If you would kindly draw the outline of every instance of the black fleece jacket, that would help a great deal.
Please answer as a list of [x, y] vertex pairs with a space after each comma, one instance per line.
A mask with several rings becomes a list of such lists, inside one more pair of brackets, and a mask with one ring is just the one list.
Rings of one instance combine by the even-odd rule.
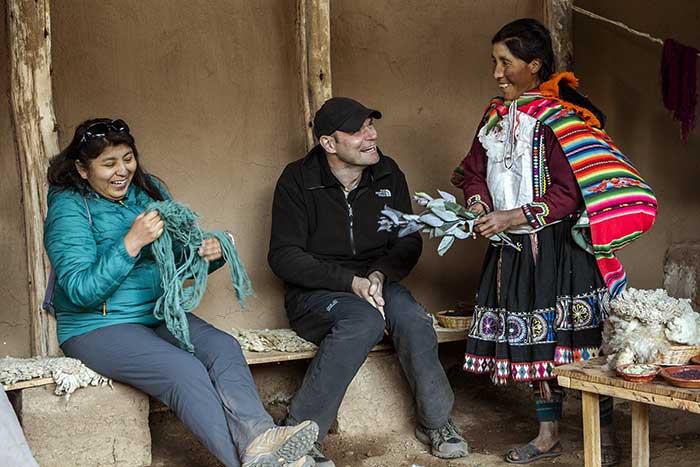
[[291, 163], [285, 168], [277, 183], [273, 201], [271, 238], [268, 261], [274, 273], [286, 283], [286, 308], [296, 305], [296, 299], [307, 290], [325, 289], [335, 291], [352, 292], [352, 282], [354, 275], [364, 277], [374, 271], [383, 272], [387, 281], [398, 281], [404, 278], [416, 264], [423, 248], [419, 233], [398, 239], [396, 232], [377, 231], [380, 212], [386, 205], [404, 212], [412, 212], [410, 197], [405, 177], [394, 160], [380, 153], [379, 162], [364, 169], [359, 185], [346, 198], [340, 183], [331, 172], [325, 153], [318, 145], [303, 158]]

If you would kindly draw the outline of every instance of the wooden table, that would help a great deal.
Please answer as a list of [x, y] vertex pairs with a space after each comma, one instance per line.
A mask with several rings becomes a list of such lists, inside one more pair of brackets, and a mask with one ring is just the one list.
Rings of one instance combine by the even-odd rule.
[[632, 407], [632, 467], [649, 467], [649, 405], [653, 405], [692, 412], [700, 414], [700, 389], [685, 389], [666, 384], [660, 377], [651, 383], [636, 383], [628, 382], [619, 377], [605, 365], [605, 358], [601, 357], [587, 361], [557, 367], [553, 372], [557, 375], [560, 386], [582, 391], [583, 428], [584, 436], [584, 458], [586, 467], [601, 467], [599, 408], [598, 399], [599, 395], [606, 395], [631, 401]]

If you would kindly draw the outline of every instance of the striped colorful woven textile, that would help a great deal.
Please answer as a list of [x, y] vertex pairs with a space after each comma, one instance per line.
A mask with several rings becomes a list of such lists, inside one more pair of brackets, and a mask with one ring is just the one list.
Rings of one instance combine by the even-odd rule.
[[[656, 217], [657, 203], [655, 195], [632, 164], [620, 151], [605, 132], [599, 128], [597, 119], [552, 96], [543, 96], [541, 92], [527, 92], [515, 102], [519, 111], [532, 116], [552, 129], [569, 161], [582, 193], [589, 219], [593, 249], [599, 269], [612, 296], [616, 295], [623, 290], [626, 283], [626, 275], [621, 263], [614, 257], [614, 252], [629, 244], [652, 226]], [[495, 126], [508, 111], [508, 107], [513, 104], [497, 97], [491, 103], [484, 117], [487, 128]], [[567, 79], [574, 76], [569, 73], [562, 77], [573, 87], [578, 83]]]

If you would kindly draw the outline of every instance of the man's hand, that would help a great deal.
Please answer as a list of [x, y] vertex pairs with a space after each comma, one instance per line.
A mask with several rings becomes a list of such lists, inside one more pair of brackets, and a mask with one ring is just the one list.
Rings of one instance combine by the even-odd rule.
[[354, 277], [352, 283], [352, 289], [355, 294], [365, 299], [384, 316], [384, 300], [381, 294], [383, 286], [383, 274], [377, 271], [378, 272], [370, 274], [370, 278], [364, 278], [357, 276]]
[[527, 220], [524, 214], [520, 208], [509, 210], [504, 210], [494, 211], [484, 215], [475, 221], [474, 226], [474, 231], [487, 239], [514, 226], [526, 224]]
[[383, 298], [383, 284], [385, 280], [385, 276], [382, 272], [378, 271], [373, 271], [368, 277], [370, 284], [369, 293], [373, 298], [378, 305], [383, 309], [385, 302]]

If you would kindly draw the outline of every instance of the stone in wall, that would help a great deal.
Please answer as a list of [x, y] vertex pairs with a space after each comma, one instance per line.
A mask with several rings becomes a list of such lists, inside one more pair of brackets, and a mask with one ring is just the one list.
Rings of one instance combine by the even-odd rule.
[[405, 433], [412, 433], [415, 426], [415, 415], [414, 400], [409, 386], [405, 378], [397, 355], [392, 351], [378, 351], [370, 354], [349, 386], [337, 416], [337, 432], [342, 435], [386, 435], [392, 432]]
[[151, 437], [148, 423], [149, 407], [148, 397], [144, 393], [125, 385], [115, 382], [113, 387], [88, 387], [77, 391], [68, 399], [54, 395], [54, 384], [18, 390], [13, 396], [14, 405], [31, 449], [38, 463], [43, 467], [142, 467], [151, 465]]

